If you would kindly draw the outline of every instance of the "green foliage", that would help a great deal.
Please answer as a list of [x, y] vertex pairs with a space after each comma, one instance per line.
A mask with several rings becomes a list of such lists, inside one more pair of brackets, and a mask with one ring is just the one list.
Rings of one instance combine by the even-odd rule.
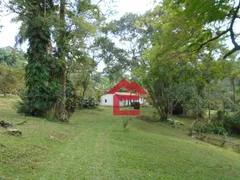
[[13, 93], [11, 94], [16, 94], [18, 90], [24, 88], [24, 73], [20, 70], [4, 65], [0, 65], [0, 93], [5, 95], [3, 96], [5, 96], [8, 94]]
[[[170, 8], [174, 13], [175, 17], [185, 16], [187, 20], [185, 24], [191, 23], [190, 19], [194, 19], [195, 23], [195, 27], [201, 27], [204, 31], [193, 38], [189, 38], [190, 42], [187, 44], [188, 48], [195, 51], [207, 47], [211, 42], [220, 40], [221, 38], [225, 39], [231, 38], [231, 41], [234, 47], [228, 47], [230, 51], [224, 53], [225, 58], [236, 52], [240, 50], [240, 47], [237, 40], [239, 35], [233, 27], [235, 26], [239, 18], [238, 13], [239, 15], [239, 9], [240, 1], [234, 1], [222, 0], [218, 1], [216, 0], [210, 1], [206, 0], [200, 1], [196, 0], [190, 1], [192, 0], [179, 0], [175, 1], [165, 0], [163, 4], [164, 6]], [[216, 43], [214, 46], [217, 47]], [[224, 23], [224, 28], [222, 27]]]
[[203, 133], [216, 134], [220, 135], [224, 135], [226, 132], [225, 128], [221, 126], [215, 126], [211, 124], [204, 124], [199, 127], [194, 129], [197, 131]]
[[216, 120], [220, 121], [220, 123], [223, 122], [230, 117], [229, 112], [230, 111], [224, 110], [218, 110], [216, 114]]
[[26, 60], [24, 52], [21, 51], [17, 49], [9, 47], [4, 47], [6, 48], [0, 48], [0, 64], [5, 64], [12, 67], [20, 69], [23, 69], [27, 63], [27, 60]]
[[0, 93], [4, 94], [5, 97], [7, 93], [8, 94], [15, 92], [13, 91], [16, 91], [17, 85], [17, 81], [15, 76], [14, 75], [12, 70], [6, 67], [2, 66], [0, 68]]
[[128, 132], [129, 130], [128, 125], [130, 120], [132, 120], [132, 118], [128, 116], [124, 117], [122, 119], [122, 124], [124, 131], [124, 132]]
[[[91, 97], [82, 99], [82, 97], [81, 97], [79, 98], [78, 99], [78, 107], [81, 108], [86, 108], [91, 109], [92, 108], [96, 108], [96, 107], [98, 104], [97, 100], [96, 102], [95, 99]], [[83, 102], [83, 107], [82, 104], [82, 100]]]
[[[40, 116], [44, 116], [51, 108], [51, 111], [58, 111], [57, 117], [63, 121], [65, 121], [67, 116], [64, 115], [74, 103], [74, 100], [68, 97], [70, 91], [68, 85], [67, 81], [69, 74], [78, 70], [76, 66], [77, 63], [87, 65], [83, 68], [85, 71], [89, 60], [95, 61], [89, 57], [92, 52], [88, 46], [92, 46], [90, 42], [86, 43], [86, 39], [93, 36], [96, 32], [97, 28], [103, 19], [100, 15], [100, 11], [98, 5], [94, 5], [90, 0], [76, 1], [68, 1], [62, 0], [58, 2], [51, 0], [35, 0], [28, 2], [17, 0], [9, 0], [9, 10], [18, 14], [18, 16], [12, 20], [16, 22], [21, 22], [20, 30], [17, 39], [17, 44], [20, 44], [28, 39], [29, 45], [27, 56], [28, 63], [26, 67], [26, 81], [27, 91], [22, 95], [23, 99], [22, 108], [20, 107], [19, 111], [29, 115]], [[86, 80], [85, 82], [84, 89], [87, 85]], [[95, 66], [90, 70], [93, 71]], [[23, 112], [25, 110], [28, 112]]]
[[230, 112], [227, 110], [218, 110], [214, 118], [213, 117], [213, 122], [214, 124], [223, 126], [229, 133], [238, 134], [240, 134], [240, 112]]
[[27, 101], [29, 101], [28, 98], [26, 90], [20, 90], [18, 93], [18, 94], [20, 97], [22, 101], [21, 101], [17, 103], [16, 104], [17, 113], [22, 114], [28, 115], [32, 115], [31, 112], [32, 112], [32, 108], [30, 102]]
[[[202, 48], [198, 49], [202, 43], [208, 40], [214, 36], [210, 29], [206, 28], [211, 24], [205, 25], [208, 23], [224, 19], [224, 14], [231, 4], [225, 1], [220, 3], [213, 1], [210, 2], [206, 1], [173, 1], [165, 0], [153, 9], [145, 14], [138, 22], [139, 26], [146, 29], [149, 29], [148, 33], [145, 33], [145, 37], [149, 35], [150, 46], [144, 52], [140, 59], [141, 66], [134, 69], [135, 76], [140, 77], [140, 81], [147, 89], [162, 120], [166, 120], [176, 105], [180, 105], [184, 109], [185, 115], [188, 113], [192, 114], [196, 117], [202, 117], [206, 108], [211, 109], [212, 105], [222, 100], [221, 104], [226, 104], [228, 97], [224, 99], [222, 92], [217, 93], [218, 89], [215, 87], [215, 83], [229, 75], [230, 73], [229, 63], [220, 59], [224, 53], [223, 46], [217, 41], [212, 42]], [[217, 13], [215, 18], [212, 17], [212, 12], [204, 11], [208, 8]], [[216, 8], [214, 4], [220, 5]], [[219, 98], [221, 93], [223, 97]]]
[[113, 79], [113, 76], [116, 77], [120, 74], [123, 74], [129, 66], [130, 64], [129, 58], [127, 52], [122, 48], [117, 46], [110, 38], [106, 37], [99, 37], [95, 39], [94, 47], [95, 46], [100, 49], [100, 53], [96, 56], [100, 59], [103, 60], [106, 65], [106, 66], [104, 69], [104, 73], [108, 75], [109, 77]]
[[[20, 105], [19, 111], [27, 115], [38, 116], [43, 116], [47, 111], [53, 107], [59, 97], [59, 83], [54, 70], [56, 67], [53, 60], [51, 56], [48, 52], [48, 48], [51, 40], [50, 37], [50, 25], [45, 17], [53, 8], [53, 2], [49, 0], [46, 3], [46, 9], [43, 8], [40, 1], [31, 1], [31, 3], [18, 2], [10, 1], [16, 6], [15, 8], [21, 12], [18, 17], [23, 23], [22, 27], [24, 27], [23, 35], [22, 39], [28, 39], [29, 43], [29, 47], [27, 51], [27, 57], [28, 63], [26, 67], [26, 85], [27, 89], [25, 93], [21, 96], [23, 101]], [[26, 7], [27, 11], [20, 6]]]
[[75, 110], [77, 107], [77, 98], [76, 91], [71, 81], [69, 80], [67, 80], [66, 99], [67, 97], [66, 101], [66, 105], [67, 117], [69, 120], [70, 118], [75, 111]]
[[226, 118], [224, 122], [225, 127], [231, 131], [231, 133], [240, 134], [240, 112], [238, 112], [234, 113], [231, 117], [230, 115], [230, 118]]

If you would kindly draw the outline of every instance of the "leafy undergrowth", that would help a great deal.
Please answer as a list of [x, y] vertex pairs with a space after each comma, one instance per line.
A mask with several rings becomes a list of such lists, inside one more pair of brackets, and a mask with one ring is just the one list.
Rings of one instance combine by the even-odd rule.
[[[26, 117], [18, 115], [11, 106], [14, 98], [0, 98], [0, 119], [13, 123], [21, 122], [27, 119], [27, 123], [14, 127], [19, 129], [23, 132], [23, 136], [11, 136], [6, 134], [5, 129], [0, 127], [0, 179], [90, 179], [240, 179], [240, 155], [232, 151], [210, 145], [187, 136], [187, 131], [185, 127], [173, 127], [163, 123], [149, 122], [143, 121], [137, 118], [132, 118], [129, 123], [129, 131], [125, 133], [122, 127], [122, 117], [113, 117], [111, 108], [104, 108], [92, 110], [82, 110], [75, 113], [70, 124], [65, 124], [47, 121], [43, 119], [39, 118]], [[153, 109], [149, 108], [145, 108], [142, 113], [146, 115], [152, 113]], [[191, 123], [191, 120], [185, 119], [181, 119], [186, 124]]]

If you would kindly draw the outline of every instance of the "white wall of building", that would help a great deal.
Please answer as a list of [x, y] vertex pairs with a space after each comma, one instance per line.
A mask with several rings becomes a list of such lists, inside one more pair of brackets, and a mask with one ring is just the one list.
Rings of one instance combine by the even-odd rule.
[[[101, 96], [100, 106], [113, 106], [113, 98], [114, 94], [108, 94]], [[128, 100], [121, 100], [120, 102], [120, 106], [127, 106], [128, 104], [131, 105], [131, 102], [128, 102]], [[143, 97], [140, 97], [138, 101], [141, 103], [139, 104], [143, 104], [147, 102], [146, 101]], [[132, 100], [132, 102], [136, 101], [138, 100]]]
[[101, 96], [101, 98], [100, 105], [103, 106], [113, 106], [113, 94], [108, 94]]
[[[113, 106], [113, 98], [114, 94], [108, 94], [101, 96], [100, 106]], [[121, 100], [120, 102], [120, 106], [126, 106], [127, 104], [128, 103], [124, 100]]]

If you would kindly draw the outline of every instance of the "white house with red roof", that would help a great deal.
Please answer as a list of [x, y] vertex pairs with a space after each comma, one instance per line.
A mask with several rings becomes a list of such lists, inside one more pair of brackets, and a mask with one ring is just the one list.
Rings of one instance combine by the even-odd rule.
[[140, 102], [140, 104], [142, 104], [146, 103], [146, 100], [142, 97], [137, 94], [130, 93], [126, 92], [116, 92], [113, 94], [106, 94], [102, 96], [101, 95], [100, 105], [103, 106], [113, 106], [113, 97], [114, 95], [121, 96], [127, 96], [125, 95], [132, 96], [139, 96], [139, 99], [137, 100], [121, 100], [120, 102], [120, 106], [130, 106], [131, 104], [131, 102], [138, 101], [136, 102]]
[[[144, 104], [146, 101], [141, 95], [147, 94], [147, 92], [140, 86], [134, 82], [128, 82], [127, 80], [123, 79], [111, 89], [104, 95], [101, 98], [100, 105], [103, 106], [113, 106], [114, 104], [114, 96], [118, 96], [119, 98], [117, 99], [125, 99], [120, 97], [122, 96], [123, 97], [129, 96], [128, 97], [135, 97], [134, 99], [138, 96], [137, 100], [121, 100], [119, 101], [119, 105], [122, 106], [127, 106], [131, 105], [131, 102], [135, 102], [136, 101], [140, 103], [140, 104]], [[124, 88], [128, 91], [131, 91], [129, 92], [120, 92], [118, 91], [122, 88]], [[136, 92], [137, 93], [132, 93], [132, 92]], [[126, 98], [128, 99], [130, 98]]]

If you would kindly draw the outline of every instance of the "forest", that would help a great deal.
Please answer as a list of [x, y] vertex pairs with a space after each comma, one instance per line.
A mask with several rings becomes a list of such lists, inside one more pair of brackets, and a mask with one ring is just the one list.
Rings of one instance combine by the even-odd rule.
[[[219, 1], [199, 1], [179, 0], [173, 1], [167, 0], [156, 2], [152, 9], [143, 14], [128, 13], [117, 20], [108, 21], [107, 14], [101, 10], [101, 1], [95, 3], [89, 0], [80, 0], [72, 1], [62, 0], [58, 2], [51, 0], [36, 0], [29, 2], [14, 0], [0, 4], [2, 13], [7, 12], [18, 14], [12, 22], [20, 22], [21, 26], [16, 41], [16, 46], [28, 41], [27, 53], [11, 47], [1, 48], [0, 55], [1, 70], [0, 75], [1, 92], [5, 97], [8, 93], [21, 95], [22, 101], [18, 107], [18, 112], [33, 116], [49, 116], [63, 122], [68, 122], [72, 113], [69, 107], [76, 106], [77, 99], [92, 98], [98, 103], [101, 96], [120, 80], [125, 78], [140, 84], [148, 91], [151, 104], [156, 108], [160, 121], [166, 121], [172, 114], [211, 119], [214, 127], [222, 127], [235, 133], [240, 133], [239, 90], [240, 65], [238, 53], [240, 49], [239, 40], [239, 2], [223, 0]], [[102, 72], [97, 72], [97, 67], [100, 62], [104, 62], [105, 66]]]

